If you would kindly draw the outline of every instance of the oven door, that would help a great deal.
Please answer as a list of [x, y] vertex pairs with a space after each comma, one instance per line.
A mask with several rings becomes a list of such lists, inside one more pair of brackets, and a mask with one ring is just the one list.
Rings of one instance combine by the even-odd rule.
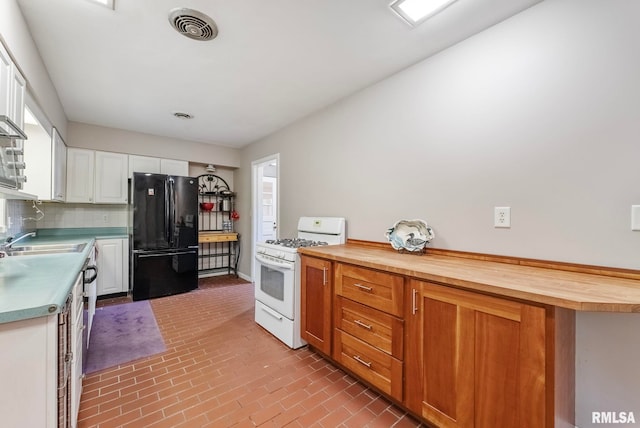
[[294, 318], [295, 276], [295, 263], [284, 261], [275, 261], [259, 254], [256, 257], [257, 265], [255, 287], [255, 299], [293, 321]]

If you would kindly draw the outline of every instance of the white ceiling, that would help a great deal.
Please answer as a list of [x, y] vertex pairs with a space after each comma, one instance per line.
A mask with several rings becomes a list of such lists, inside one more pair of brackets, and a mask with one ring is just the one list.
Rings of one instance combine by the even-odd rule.
[[[415, 63], [527, 8], [541, 0], [459, 0], [440, 14], [416, 28], [411, 28], [390, 11], [386, 0], [116, 0], [115, 12], [86, 0], [17, 0], [63, 104], [68, 120], [188, 140], [238, 147], [251, 143], [305, 116]], [[179, 34], [169, 25], [168, 12], [175, 7], [187, 7], [201, 11], [214, 19], [219, 29], [219, 37], [210, 41], [195, 41]], [[175, 111], [186, 112], [194, 116], [190, 121], [173, 117]]]

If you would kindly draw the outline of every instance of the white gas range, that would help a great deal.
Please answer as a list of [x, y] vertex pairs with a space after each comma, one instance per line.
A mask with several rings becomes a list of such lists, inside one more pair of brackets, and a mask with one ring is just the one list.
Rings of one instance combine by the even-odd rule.
[[300, 257], [297, 250], [302, 247], [344, 244], [346, 235], [345, 230], [345, 219], [336, 217], [300, 217], [298, 224], [298, 238], [272, 240], [256, 244], [255, 313], [255, 321], [291, 348], [296, 349], [307, 344], [300, 338]]

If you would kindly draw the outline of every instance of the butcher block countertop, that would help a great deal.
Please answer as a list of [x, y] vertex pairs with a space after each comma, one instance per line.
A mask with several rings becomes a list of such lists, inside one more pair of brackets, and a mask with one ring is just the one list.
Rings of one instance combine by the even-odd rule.
[[632, 270], [613, 269], [586, 266], [557, 263], [557, 269], [552, 262], [532, 261], [522, 263], [513, 258], [505, 258], [505, 263], [474, 257], [448, 255], [446, 250], [430, 251], [423, 255], [400, 253], [387, 246], [349, 244], [301, 248], [298, 253], [384, 271], [461, 288], [580, 311], [598, 311], [631, 313], [640, 311], [640, 272]]
[[230, 242], [238, 240], [238, 234], [233, 232], [203, 231], [198, 234], [198, 243], [223, 242]]

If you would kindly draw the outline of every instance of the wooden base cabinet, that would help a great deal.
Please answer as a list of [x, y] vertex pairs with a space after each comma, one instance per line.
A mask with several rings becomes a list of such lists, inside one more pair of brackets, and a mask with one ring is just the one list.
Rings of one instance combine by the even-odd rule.
[[551, 380], [553, 359], [548, 356], [549, 333], [553, 334], [553, 329], [548, 329], [547, 308], [498, 298], [415, 280], [410, 280], [405, 300], [409, 303], [406, 316], [406, 404], [409, 409], [439, 427], [511, 428], [537, 428], [554, 426]]
[[332, 262], [325, 260], [301, 255], [301, 337], [313, 347], [327, 355], [331, 354], [332, 303], [333, 287], [333, 273]]
[[341, 365], [362, 379], [401, 403], [403, 395], [403, 351], [404, 323], [402, 319], [403, 311], [403, 296], [404, 278], [393, 274], [341, 263], [335, 265], [334, 328], [334, 336], [333, 359]]

